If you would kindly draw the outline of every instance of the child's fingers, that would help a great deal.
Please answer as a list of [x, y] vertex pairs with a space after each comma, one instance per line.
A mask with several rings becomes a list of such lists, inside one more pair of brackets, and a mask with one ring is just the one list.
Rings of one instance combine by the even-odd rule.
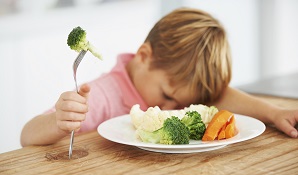
[[296, 138], [297, 138], [298, 134], [298, 132], [291, 123], [287, 120], [282, 120], [278, 127], [279, 129], [291, 137]]
[[57, 121], [57, 124], [60, 129], [65, 131], [69, 131], [69, 132], [73, 130], [78, 130], [81, 126], [81, 122], [71, 121]]
[[84, 121], [86, 117], [86, 114], [73, 112], [60, 112], [59, 114], [58, 112], [57, 119], [57, 120], [62, 121]]
[[80, 103], [75, 101], [62, 101], [56, 104], [56, 109], [59, 110], [66, 112], [72, 112], [83, 113], [87, 113], [88, 111], [88, 105], [84, 103]]
[[84, 84], [80, 87], [79, 94], [84, 97], [88, 97], [88, 95], [90, 91], [90, 86], [88, 84]]
[[58, 101], [58, 102], [69, 101], [75, 101], [81, 103], [86, 103], [87, 101], [88, 100], [84, 97], [78, 94], [77, 92], [73, 91], [70, 91], [62, 93]]

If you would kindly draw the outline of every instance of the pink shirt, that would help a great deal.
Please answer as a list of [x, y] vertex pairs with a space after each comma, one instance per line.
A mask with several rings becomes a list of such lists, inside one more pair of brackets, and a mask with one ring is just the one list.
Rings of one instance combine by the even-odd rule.
[[96, 130], [99, 124], [108, 119], [129, 113], [131, 108], [135, 104], [140, 104], [142, 110], [147, 110], [148, 106], [144, 101], [137, 91], [132, 83], [128, 74], [125, 67], [128, 62], [134, 57], [134, 54], [120, 54], [117, 59], [117, 63], [113, 69], [108, 73], [102, 75], [98, 78], [88, 83], [91, 88], [88, 101], [89, 107], [89, 111], [87, 114], [86, 120], [83, 122], [81, 127], [80, 132], [84, 132], [92, 130]]

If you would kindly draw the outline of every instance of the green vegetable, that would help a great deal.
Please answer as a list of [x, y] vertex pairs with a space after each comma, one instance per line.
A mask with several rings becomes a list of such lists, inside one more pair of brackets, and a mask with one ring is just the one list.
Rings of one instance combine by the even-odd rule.
[[201, 140], [205, 132], [206, 128], [206, 127], [200, 115], [197, 111], [187, 111], [185, 115], [181, 120], [181, 122], [185, 124], [188, 128], [190, 132], [190, 139], [199, 140]]
[[102, 59], [101, 56], [95, 47], [92, 45], [90, 43], [86, 38], [86, 31], [84, 30], [79, 26], [75, 28], [69, 33], [67, 41], [68, 47], [69, 45], [71, 49], [76, 51], [79, 52], [82, 50], [88, 51], [88, 50], [96, 57], [100, 59]]
[[164, 122], [162, 128], [159, 129], [152, 132], [146, 131], [142, 129], [137, 129], [137, 134], [139, 135], [143, 142], [156, 143], [172, 145], [175, 144], [189, 144], [189, 131], [187, 127], [181, 121], [178, 117], [172, 116], [171, 118], [167, 118]]

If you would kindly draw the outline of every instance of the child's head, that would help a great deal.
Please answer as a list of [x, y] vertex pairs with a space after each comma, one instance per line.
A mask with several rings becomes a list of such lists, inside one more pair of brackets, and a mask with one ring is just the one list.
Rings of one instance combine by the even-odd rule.
[[152, 54], [153, 60], [151, 66], [152, 69], [162, 69], [166, 71], [171, 80], [171, 84], [178, 84], [182, 86], [190, 85], [191, 90], [197, 98], [197, 103], [207, 103], [217, 99], [225, 88], [228, 86], [231, 78], [231, 62], [229, 46], [226, 34], [220, 23], [210, 15], [205, 12], [196, 9], [182, 8], [174, 11], [167, 15], [157, 22], [148, 35], [145, 42], [149, 43], [152, 49]]

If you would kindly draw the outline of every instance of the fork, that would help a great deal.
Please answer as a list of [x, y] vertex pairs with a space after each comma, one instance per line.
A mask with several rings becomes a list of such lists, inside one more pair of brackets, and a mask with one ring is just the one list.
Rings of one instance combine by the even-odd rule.
[[[76, 88], [76, 92], [79, 93], [79, 90], [77, 84], [76, 73], [79, 65], [85, 55], [87, 51], [83, 50], [78, 54], [78, 55], [73, 64], [73, 75], [75, 83]], [[74, 130], [72, 130], [71, 135], [70, 141], [69, 152], [69, 159], [71, 159], [72, 155], [73, 142], [74, 138]]]

